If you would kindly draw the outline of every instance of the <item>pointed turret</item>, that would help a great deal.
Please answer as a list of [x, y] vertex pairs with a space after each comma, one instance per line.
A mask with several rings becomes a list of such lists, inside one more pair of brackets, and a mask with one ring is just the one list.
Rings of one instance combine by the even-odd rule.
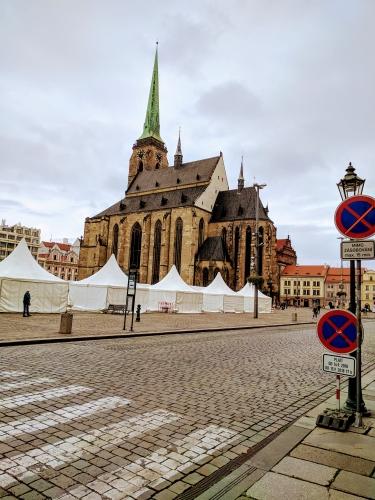
[[156, 50], [151, 83], [145, 120], [142, 134], [133, 146], [132, 153], [129, 163], [128, 182], [128, 189], [131, 184], [137, 175], [144, 171], [149, 171], [168, 168], [167, 150], [163, 141], [160, 136], [159, 103], [158, 61], [158, 45]]
[[238, 180], [238, 193], [240, 193], [244, 187], [244, 183], [243, 168], [243, 157], [242, 155], [241, 163], [240, 172]]
[[180, 130], [179, 128], [179, 133], [177, 146], [175, 155], [174, 156], [174, 167], [181, 167], [183, 162], [183, 156], [181, 146]]
[[159, 104], [159, 92], [158, 69], [158, 43], [157, 43], [154, 62], [151, 85], [149, 95], [147, 108], [146, 115], [143, 132], [139, 139], [143, 139], [151, 137], [163, 143], [163, 141], [160, 136], [160, 127]]

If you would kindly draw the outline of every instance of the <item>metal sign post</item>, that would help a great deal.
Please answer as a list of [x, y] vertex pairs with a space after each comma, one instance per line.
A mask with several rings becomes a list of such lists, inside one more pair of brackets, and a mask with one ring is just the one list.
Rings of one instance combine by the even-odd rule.
[[356, 412], [356, 416], [354, 426], [358, 427], [362, 427], [362, 411], [361, 405], [362, 401], [361, 378], [361, 354], [362, 334], [361, 307], [361, 260], [357, 260], [357, 266], [356, 270], [357, 274], [356, 284], [357, 284], [356, 290], [357, 296], [357, 312], [356, 310], [357, 316], [358, 340], [357, 352], [356, 350], [357, 370], [356, 387], [357, 389]]
[[336, 402], [337, 406], [336, 410], [331, 410], [327, 409], [323, 413], [318, 415], [316, 422], [317, 426], [343, 431], [347, 430], [349, 426], [353, 421], [354, 417], [352, 413], [346, 413], [341, 410], [340, 395], [341, 374], [354, 377], [356, 373], [356, 366], [355, 359], [342, 354], [348, 354], [358, 349], [357, 317], [348, 311], [335, 309], [328, 312], [323, 315], [318, 322], [317, 327], [317, 335], [324, 348], [336, 354], [323, 354], [323, 371], [336, 374]]
[[137, 277], [138, 273], [137, 269], [130, 269], [129, 272], [127, 289], [126, 302], [124, 316], [124, 323], [123, 330], [126, 330], [126, 323], [127, 315], [130, 311], [129, 310], [129, 299], [131, 302], [131, 314], [132, 314], [130, 331], [133, 331], [134, 315], [135, 303], [136, 289]]

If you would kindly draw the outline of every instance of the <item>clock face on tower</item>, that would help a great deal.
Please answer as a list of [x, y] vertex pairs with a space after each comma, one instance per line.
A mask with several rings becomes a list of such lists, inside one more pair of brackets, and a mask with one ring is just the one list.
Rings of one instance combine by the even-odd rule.
[[141, 159], [143, 158], [145, 154], [144, 150], [140, 150], [137, 154], [137, 157]]

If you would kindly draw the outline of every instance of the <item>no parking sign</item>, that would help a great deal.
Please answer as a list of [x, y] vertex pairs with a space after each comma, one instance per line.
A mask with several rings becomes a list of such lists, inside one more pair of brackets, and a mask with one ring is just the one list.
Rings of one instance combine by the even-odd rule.
[[357, 349], [357, 319], [355, 315], [350, 312], [344, 310], [334, 309], [324, 314], [320, 319], [317, 325], [317, 333], [320, 341], [326, 349], [334, 353], [343, 354], [351, 353]]
[[375, 234], [375, 198], [365, 195], [359, 195], [357, 196], [353, 196], [343, 201], [336, 210], [335, 215], [335, 224], [339, 232], [348, 238], [355, 239], [365, 239]]

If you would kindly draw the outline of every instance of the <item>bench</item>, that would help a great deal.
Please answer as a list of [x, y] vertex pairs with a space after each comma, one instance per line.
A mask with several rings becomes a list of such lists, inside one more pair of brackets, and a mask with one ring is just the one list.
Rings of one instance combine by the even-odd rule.
[[108, 307], [104, 312], [107, 313], [111, 312], [113, 314], [124, 314], [126, 306], [124, 305], [113, 304], [109, 304]]

